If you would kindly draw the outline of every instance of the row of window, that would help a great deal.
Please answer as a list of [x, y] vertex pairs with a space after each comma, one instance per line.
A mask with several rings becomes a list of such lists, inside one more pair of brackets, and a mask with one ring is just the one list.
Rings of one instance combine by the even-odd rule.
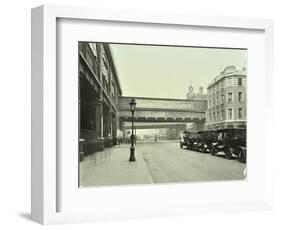
[[[217, 105], [225, 103], [224, 102], [224, 94], [220, 94], [222, 95], [220, 97], [218, 93], [217, 96], [213, 96], [213, 99], [211, 100], [209, 100], [209, 108], [210, 108]], [[230, 103], [234, 102], [234, 99], [233, 94], [234, 93], [231, 92], [227, 93], [227, 102]], [[244, 100], [243, 96], [243, 92], [239, 91], [241, 92], [238, 92], [238, 102], [243, 102]]]
[[102, 86], [108, 95], [113, 99], [117, 100], [117, 96], [115, 86], [115, 85], [112, 81], [110, 87], [109, 79], [110, 75], [109, 70], [109, 65], [108, 58], [107, 58], [105, 50], [101, 47], [102, 61], [101, 65], [99, 65], [97, 55], [98, 57], [98, 51], [97, 47], [95, 43], [89, 43], [89, 45], [86, 44], [88, 43], [80, 43], [79, 46], [80, 50], [87, 61], [89, 66], [92, 70], [98, 77], [100, 69], [101, 67], [102, 71], [101, 77], [102, 76], [101, 82]]
[[108, 95], [113, 99], [117, 100], [116, 94], [116, 90], [115, 85], [113, 81], [112, 80], [109, 86], [109, 83], [105, 80], [105, 76], [103, 74], [103, 87], [107, 94]]
[[[225, 111], [223, 110], [211, 113], [209, 113], [209, 117], [210, 123], [212, 120], [212, 122], [216, 121], [225, 120], [232, 120], [234, 119], [234, 115], [233, 113], [234, 109], [232, 108], [228, 108], [227, 111], [227, 117], [225, 117]], [[238, 119], [244, 119], [243, 110], [243, 108], [239, 108], [237, 109]]]
[[[228, 96], [227, 101], [229, 103], [233, 102], [234, 101], [233, 97], [233, 93], [231, 92], [230, 92], [226, 95]], [[238, 92], [238, 102], [242, 102], [243, 100], [243, 92], [239, 91], [241, 92]]]
[[227, 87], [230, 86], [242, 86], [243, 84], [243, 79], [242, 77], [236, 78], [228, 77], [230, 78], [225, 78], [225, 79], [220, 81], [210, 88], [208, 90], [209, 95], [211, 93]]

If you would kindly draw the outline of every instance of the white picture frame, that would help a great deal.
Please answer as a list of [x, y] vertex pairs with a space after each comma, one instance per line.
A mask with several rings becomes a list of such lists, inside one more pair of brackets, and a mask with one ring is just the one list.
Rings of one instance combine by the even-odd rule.
[[[32, 219], [42, 224], [52, 224], [101, 220], [180, 215], [214, 212], [230, 212], [272, 209], [272, 199], [273, 185], [272, 176], [272, 147], [268, 143], [274, 126], [269, 115], [274, 109], [275, 103], [272, 90], [274, 82], [273, 67], [273, 24], [272, 20], [243, 18], [179, 15], [158, 13], [138, 12], [59, 6], [46, 5], [32, 9], [32, 169], [31, 173], [32, 179], [31, 195], [32, 199], [31, 207]], [[59, 177], [61, 159], [57, 154], [60, 144], [58, 138], [58, 122], [57, 117], [60, 110], [57, 101], [59, 93], [57, 74], [57, 35], [58, 28], [57, 24], [60, 19], [81, 20], [87, 20], [102, 21], [107, 23], [120, 22], [131, 25], [135, 23], [161, 27], [169, 26], [170, 28], [187, 26], [204, 30], [212, 29], [229, 30], [258, 31], [262, 32], [263, 39], [260, 44], [264, 42], [264, 52], [260, 60], [264, 60], [263, 64], [265, 73], [261, 73], [260, 78], [257, 82], [257, 88], [263, 89], [259, 96], [264, 98], [261, 104], [265, 106], [268, 113], [261, 111], [260, 116], [266, 120], [266, 125], [262, 128], [267, 134], [264, 148], [258, 152], [264, 151], [263, 160], [250, 161], [254, 158], [249, 157], [249, 166], [257, 169], [262, 164], [261, 174], [264, 176], [259, 180], [255, 177], [249, 177], [243, 182], [232, 182], [184, 184], [159, 185], [155, 187], [145, 186], [95, 188], [87, 189], [84, 193], [94, 193], [100, 198], [96, 209], [87, 208], [84, 203], [78, 208], [78, 202], [68, 203], [67, 207], [73, 206], [73, 210], [61, 209], [60, 202], [68, 192], [64, 189], [63, 177]], [[249, 194], [243, 198], [241, 194], [237, 197], [218, 200], [205, 197], [201, 199], [200, 194], [194, 197], [193, 202], [187, 201], [180, 202], [173, 198], [173, 194], [183, 199], [183, 194], [179, 195], [177, 191], [188, 191], [193, 187], [203, 190], [208, 189], [213, 192], [223, 189], [230, 189], [243, 193], [239, 188], [244, 187], [252, 191], [256, 189], [263, 188], [253, 199], [249, 199]], [[143, 206], [139, 203], [131, 204], [132, 198], [141, 194], [158, 196], [155, 203], [147, 202], [151, 205]], [[114, 194], [119, 195], [123, 204], [120, 213], [120, 207], [116, 209], [110, 202], [114, 202], [114, 198], [108, 198]], [[248, 118], [254, 120], [253, 112], [259, 108], [253, 108]], [[71, 191], [66, 200], [71, 200]], [[158, 193], [163, 190], [163, 194]]]

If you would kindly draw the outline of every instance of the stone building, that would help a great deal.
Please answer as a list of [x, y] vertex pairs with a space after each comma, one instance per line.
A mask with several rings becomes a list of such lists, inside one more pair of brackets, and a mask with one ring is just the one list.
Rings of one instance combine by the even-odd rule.
[[80, 155], [87, 155], [99, 150], [103, 150], [106, 147], [112, 146], [117, 136], [117, 130], [119, 121], [118, 116], [118, 110], [117, 106], [118, 102], [118, 97], [122, 95], [120, 84], [115, 68], [110, 49], [107, 43], [97, 43], [79, 42], [79, 103], [80, 135]]
[[242, 70], [237, 70], [235, 66], [228, 66], [209, 84], [207, 90], [207, 95], [208, 103], [206, 114], [206, 120], [205, 129], [214, 129], [236, 127], [234, 128], [242, 127], [246, 127], [246, 92], [247, 94], [246, 87], [247, 82], [246, 75], [246, 70], [245, 66]]

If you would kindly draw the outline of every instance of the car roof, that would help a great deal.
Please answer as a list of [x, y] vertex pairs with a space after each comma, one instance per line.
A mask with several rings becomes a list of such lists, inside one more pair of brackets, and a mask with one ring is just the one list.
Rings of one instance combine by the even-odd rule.
[[222, 128], [224, 129], [220, 129], [214, 130], [218, 132], [221, 131], [234, 130], [243, 130], [241, 131], [245, 130], [246, 132], [246, 128]]
[[184, 133], [190, 133], [194, 134], [198, 132], [194, 131], [181, 131]]
[[199, 131], [198, 133], [211, 132], [215, 132], [217, 130], [201, 130], [203, 131]]

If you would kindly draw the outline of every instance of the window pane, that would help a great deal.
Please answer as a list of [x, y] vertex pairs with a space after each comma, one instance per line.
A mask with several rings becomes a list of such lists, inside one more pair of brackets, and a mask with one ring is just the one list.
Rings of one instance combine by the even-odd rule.
[[239, 108], [238, 111], [238, 118], [241, 119], [243, 118], [242, 111], [243, 111], [242, 108]]
[[238, 101], [241, 102], [242, 100], [242, 92], [238, 92]]
[[232, 102], [232, 93], [228, 93], [228, 102]]
[[238, 85], [241, 86], [242, 86], [242, 78], [238, 78]]

